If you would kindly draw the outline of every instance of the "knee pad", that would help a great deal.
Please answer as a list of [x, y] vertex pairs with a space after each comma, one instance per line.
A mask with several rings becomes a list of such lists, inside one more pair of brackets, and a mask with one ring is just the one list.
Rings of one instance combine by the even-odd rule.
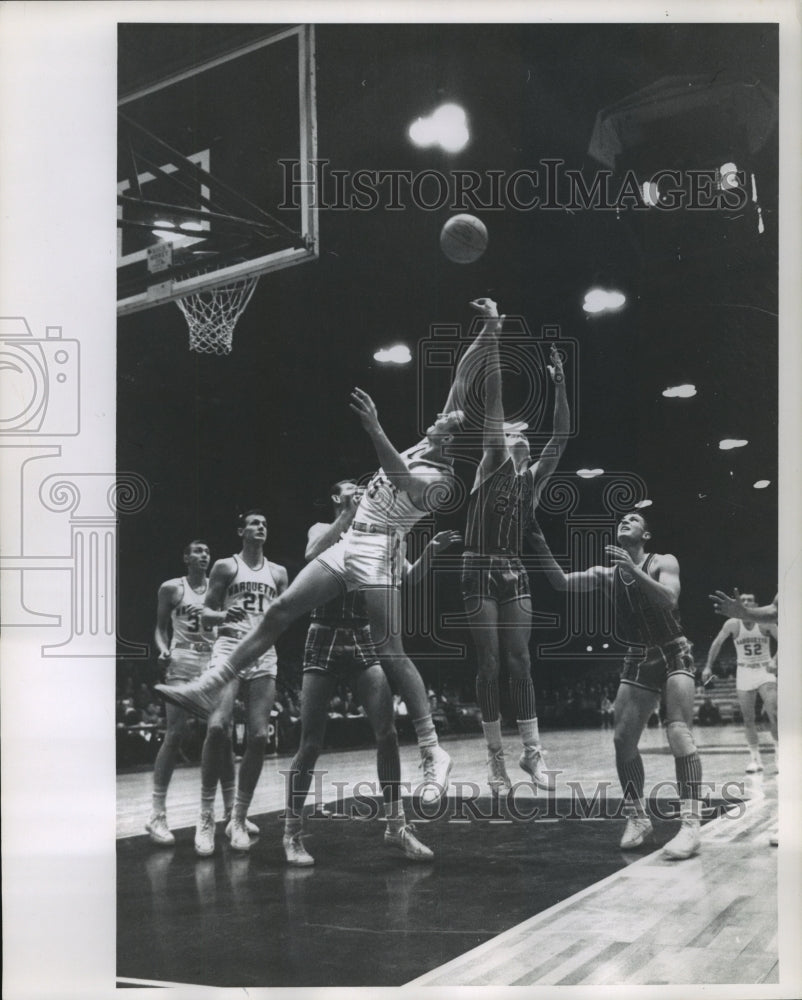
[[691, 731], [684, 722], [679, 721], [667, 723], [667, 737], [672, 754], [676, 758], [686, 757], [697, 752]]

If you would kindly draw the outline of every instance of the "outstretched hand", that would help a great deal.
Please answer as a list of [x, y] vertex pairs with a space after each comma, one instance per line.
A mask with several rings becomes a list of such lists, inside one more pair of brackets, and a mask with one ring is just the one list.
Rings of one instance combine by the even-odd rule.
[[350, 409], [357, 414], [363, 427], [369, 433], [373, 433], [381, 429], [376, 406], [371, 397], [363, 390], [356, 387], [351, 394], [351, 402], [349, 405]]
[[455, 544], [462, 542], [462, 536], [460, 532], [455, 530], [444, 530], [435, 534], [431, 540], [430, 544], [435, 551], [441, 551]]
[[553, 383], [560, 384], [564, 382], [563, 362], [559, 352], [553, 343], [550, 349], [550, 360], [552, 364], [547, 366], [548, 371]]
[[723, 591], [716, 591], [712, 594], [709, 597], [713, 603], [715, 613], [727, 618], [745, 618], [745, 608], [741, 601], [739, 591], [735, 587], [732, 598]]

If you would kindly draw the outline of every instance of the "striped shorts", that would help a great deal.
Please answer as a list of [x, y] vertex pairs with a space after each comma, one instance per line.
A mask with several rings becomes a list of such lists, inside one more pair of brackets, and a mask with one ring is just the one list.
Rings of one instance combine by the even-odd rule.
[[692, 652], [693, 646], [683, 635], [661, 646], [645, 647], [630, 647], [626, 652], [620, 680], [624, 683], [660, 693], [667, 679], [671, 674], [685, 674], [695, 678], [695, 666]]
[[355, 628], [330, 626], [312, 622], [308, 630], [304, 652], [303, 671], [313, 671], [336, 674], [340, 676], [349, 672], [360, 672], [380, 662], [371, 637], [370, 628], [366, 625]]
[[521, 600], [530, 596], [529, 576], [520, 558], [509, 555], [486, 555], [470, 552], [464, 553], [461, 580], [461, 594], [466, 605], [478, 607], [479, 603], [485, 599], [493, 600], [498, 604]]

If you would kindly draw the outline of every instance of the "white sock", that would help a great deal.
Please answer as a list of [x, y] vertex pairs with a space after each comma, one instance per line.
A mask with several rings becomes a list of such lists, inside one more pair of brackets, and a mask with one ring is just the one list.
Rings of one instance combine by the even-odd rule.
[[536, 747], [540, 745], [540, 742], [537, 717], [527, 720], [517, 720], [517, 724], [522, 742], [525, 747]]
[[482, 726], [487, 746], [490, 751], [497, 751], [502, 748], [501, 731], [501, 724], [500, 719], [493, 722], [482, 722]]

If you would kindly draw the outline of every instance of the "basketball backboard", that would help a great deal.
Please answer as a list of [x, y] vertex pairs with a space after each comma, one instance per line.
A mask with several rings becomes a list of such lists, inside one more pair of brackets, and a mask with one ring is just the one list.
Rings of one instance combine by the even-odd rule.
[[[314, 31], [310, 24], [281, 28], [265, 26], [257, 38], [136, 86], [118, 98], [118, 194], [117, 219], [118, 315], [122, 315], [315, 258], [318, 252], [317, 206], [313, 164], [316, 154]], [[285, 203], [286, 172], [293, 171], [294, 197]]]

